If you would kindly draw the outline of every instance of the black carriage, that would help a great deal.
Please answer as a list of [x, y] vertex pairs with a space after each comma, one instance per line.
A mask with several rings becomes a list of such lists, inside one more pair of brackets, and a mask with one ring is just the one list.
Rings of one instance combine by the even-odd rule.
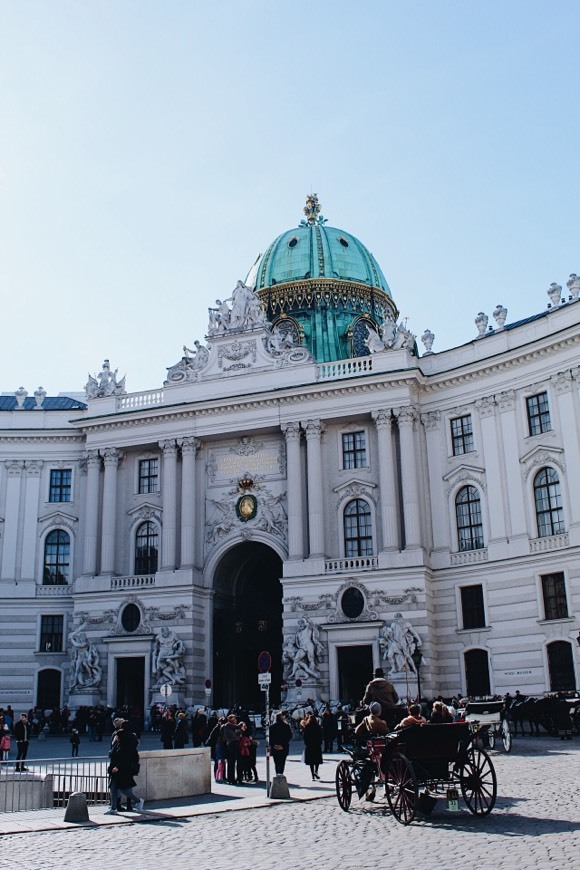
[[429, 813], [438, 798], [445, 797], [454, 806], [460, 793], [470, 812], [478, 816], [486, 816], [493, 808], [497, 794], [497, 783], [494, 767], [488, 754], [473, 742], [469, 726], [464, 723], [415, 725], [390, 734], [383, 738], [375, 738], [350, 753], [351, 759], [340, 761], [336, 773], [336, 793], [340, 807], [347, 812], [350, 807], [354, 790], [360, 799], [374, 800], [378, 787], [383, 788], [389, 808], [397, 820], [404, 825], [410, 824], [418, 812]]
[[490, 749], [494, 749], [497, 742], [501, 744], [506, 752], [510, 753], [512, 746], [512, 737], [507, 716], [504, 710], [504, 701], [469, 701], [465, 711], [465, 720], [468, 724], [474, 736], [478, 736], [487, 741]]

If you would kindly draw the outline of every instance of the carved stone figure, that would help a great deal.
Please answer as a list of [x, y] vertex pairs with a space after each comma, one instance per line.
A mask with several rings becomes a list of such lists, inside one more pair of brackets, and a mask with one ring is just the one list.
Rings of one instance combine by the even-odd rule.
[[113, 395], [120, 395], [126, 393], [125, 384], [125, 376], [117, 382], [117, 378], [118, 368], [113, 373], [111, 370], [109, 360], [105, 358], [101, 372], [95, 377], [88, 375], [88, 381], [85, 387], [86, 393], [89, 399], [105, 397]]
[[208, 499], [216, 508], [219, 513], [208, 523], [209, 529], [207, 536], [208, 542], [213, 543], [221, 536], [228, 533], [233, 527], [236, 521], [235, 509], [232, 503], [227, 499], [220, 501], [212, 499]]
[[364, 343], [368, 349], [370, 354], [374, 354], [385, 350], [385, 345], [375, 330], [367, 324], [366, 325], [368, 336], [364, 339]]
[[185, 643], [169, 627], [163, 626], [155, 638], [152, 661], [152, 673], [158, 684], [167, 683], [174, 685], [183, 685], [185, 681], [185, 667], [183, 663], [183, 659], [185, 652]]
[[285, 497], [286, 493], [284, 492], [276, 496], [268, 495], [260, 497], [258, 504], [258, 510], [257, 523], [258, 527], [271, 532], [282, 532], [286, 521], [286, 514], [281, 504], [282, 499]]
[[323, 655], [323, 649], [318, 628], [313, 624], [307, 616], [303, 616], [298, 621], [297, 629], [293, 637], [286, 639], [284, 653], [287, 662], [291, 662], [289, 673], [289, 679], [296, 679], [301, 671], [306, 675], [318, 679], [320, 675], [316, 665]]
[[268, 339], [268, 350], [273, 354], [281, 353], [294, 347], [295, 345], [294, 336], [291, 330], [283, 331], [277, 323], [273, 328], [270, 336]]
[[572, 297], [572, 301], [577, 301], [580, 293], [580, 278], [574, 273], [569, 275], [569, 280], [565, 283]]
[[396, 323], [389, 313], [387, 313], [381, 326], [381, 337], [384, 344], [385, 348], [393, 348], [395, 343], [397, 326]]
[[497, 325], [495, 330], [500, 330], [504, 327], [508, 312], [506, 308], [499, 303], [496, 308], [492, 313]]
[[183, 347], [184, 356], [188, 361], [189, 366], [197, 370], [203, 368], [207, 363], [209, 359], [209, 350], [197, 340], [194, 340], [194, 349], [188, 348], [185, 344]]
[[[222, 301], [216, 300], [216, 308], [209, 308], [209, 319], [208, 332], [210, 336], [226, 333], [233, 330], [251, 329], [265, 325], [266, 319], [265, 313], [258, 295], [242, 281], [238, 280], [231, 297]], [[228, 302], [232, 303], [230, 309]]]
[[478, 337], [483, 337], [486, 333], [489, 317], [483, 312], [479, 312], [474, 322], [478, 330]]
[[96, 687], [101, 683], [102, 670], [99, 664], [99, 656], [95, 645], [89, 641], [85, 630], [88, 624], [83, 624], [67, 635], [71, 645], [71, 667], [70, 690]]
[[390, 670], [400, 672], [408, 669], [415, 673], [416, 669], [412, 657], [413, 652], [422, 645], [422, 641], [410, 622], [404, 619], [400, 612], [395, 614], [394, 618], [390, 625], [383, 627], [379, 641], [383, 656], [389, 663]]

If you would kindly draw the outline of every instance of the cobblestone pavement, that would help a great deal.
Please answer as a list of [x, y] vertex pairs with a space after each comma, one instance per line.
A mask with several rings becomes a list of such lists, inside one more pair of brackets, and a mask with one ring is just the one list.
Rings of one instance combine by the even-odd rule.
[[[182, 867], [248, 870], [270, 869], [277, 864], [297, 870], [319, 870], [385, 866], [403, 870], [416, 870], [426, 865], [483, 870], [490, 868], [570, 868], [577, 865], [580, 852], [580, 804], [578, 800], [578, 777], [580, 769], [580, 740], [561, 744], [558, 740], [521, 738], [514, 742], [513, 754], [492, 753], [498, 777], [498, 801], [490, 817], [477, 818], [468, 813], [461, 801], [459, 813], [451, 813], [439, 805], [431, 817], [403, 828], [391, 815], [382, 815], [382, 805], [354, 802], [349, 814], [342, 812], [333, 796], [304, 803], [282, 803], [220, 814], [212, 813], [185, 818], [162, 818], [154, 822], [144, 817], [140, 823], [59, 831], [7, 835], [1, 839], [0, 868], [27, 870], [65, 870], [73, 867], [142, 870]], [[320, 769], [330, 786], [336, 763], [336, 756]]]

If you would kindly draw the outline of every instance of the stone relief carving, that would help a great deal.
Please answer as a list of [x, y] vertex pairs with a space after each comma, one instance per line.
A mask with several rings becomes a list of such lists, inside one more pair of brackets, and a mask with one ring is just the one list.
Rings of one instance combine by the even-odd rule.
[[185, 644], [172, 629], [167, 626], [162, 626], [155, 638], [152, 659], [152, 674], [157, 686], [163, 684], [184, 685], [186, 677], [185, 666], [183, 662], [185, 654]]
[[560, 395], [571, 390], [572, 386], [573, 375], [571, 371], [565, 371], [563, 372], [559, 372], [550, 378], [550, 380], [554, 387], [556, 394]]
[[423, 424], [426, 431], [435, 431], [439, 429], [441, 416], [440, 412], [438, 410], [422, 413], [421, 416], [421, 420]]
[[194, 350], [183, 345], [183, 356], [180, 361], [168, 369], [167, 377], [165, 384], [185, 382], [197, 382], [200, 373], [208, 366], [210, 353], [209, 349], [197, 340], [194, 340]]
[[223, 371], [234, 371], [249, 368], [256, 362], [257, 354], [257, 344], [255, 340], [250, 340], [246, 341], [236, 341], [232, 343], [218, 348], [218, 367]]
[[125, 382], [125, 376], [118, 381], [117, 376], [118, 368], [113, 373], [111, 370], [109, 360], [105, 358], [101, 372], [94, 377], [89, 372], [88, 381], [85, 387], [86, 394], [89, 399], [125, 394], [126, 393]]
[[[373, 613], [387, 606], [395, 607], [404, 604], [416, 604], [418, 600], [417, 595], [422, 590], [418, 587], [413, 587], [403, 590], [402, 594], [396, 596], [390, 595], [381, 590], [370, 590], [354, 578], [347, 578], [337, 592], [321, 594], [318, 598], [310, 602], [305, 602], [302, 596], [291, 596], [283, 599], [283, 603], [286, 609], [292, 612], [301, 610], [311, 612], [324, 612], [338, 608], [339, 595], [343, 593], [348, 586], [355, 586], [361, 590], [367, 602], [369, 613]], [[331, 617], [328, 622], [338, 621]], [[368, 618], [377, 618], [373, 616]]]
[[[88, 625], [97, 625], [112, 624], [112, 628], [108, 631], [108, 636], [113, 636], [153, 634], [152, 621], [167, 621], [185, 618], [186, 612], [191, 609], [190, 605], [178, 605], [170, 610], [164, 612], [155, 606], [148, 607], [144, 605], [139, 597], [131, 595], [124, 598], [118, 608], [105, 610], [100, 614], [90, 614], [85, 611], [78, 612], [76, 616]], [[141, 622], [135, 632], [128, 632], [123, 627], [121, 621], [122, 612], [129, 602], [135, 604], [141, 612]]]
[[389, 625], [385, 624], [381, 630], [379, 641], [382, 657], [388, 664], [389, 671], [395, 673], [403, 672], [409, 670], [416, 674], [416, 669], [412, 658], [413, 652], [422, 645], [421, 639], [410, 622], [403, 617], [402, 613], [397, 612]]
[[444, 476], [444, 480], [448, 481], [448, 485], [445, 490], [446, 497], [452, 494], [461, 485], [467, 484], [475, 485], [485, 493], [487, 492], [484, 469], [465, 466], [460, 466]]
[[161, 524], [162, 511], [161, 507], [149, 504], [143, 504], [138, 507], [128, 511], [127, 514], [131, 517], [130, 526], [131, 530], [136, 524], [150, 520], [156, 521], [159, 524]]
[[479, 413], [482, 418], [492, 416], [495, 412], [495, 406], [496, 402], [494, 396], [488, 396], [476, 401], [475, 406]]
[[358, 497], [363, 496], [371, 501], [376, 507], [378, 500], [378, 495], [373, 491], [377, 488], [375, 483], [367, 483], [362, 481], [354, 480], [333, 489], [339, 495], [335, 502], [335, 511], [339, 511], [344, 502], [354, 497]]
[[298, 621], [294, 635], [286, 636], [283, 647], [283, 663], [287, 679], [294, 679], [311, 677], [317, 680], [320, 676], [318, 666], [322, 659], [324, 648], [320, 640], [320, 633], [318, 627], [304, 614]]
[[41, 536], [45, 533], [47, 524], [54, 526], [55, 528], [64, 527], [73, 533], [75, 530], [75, 523], [78, 523], [78, 518], [71, 516], [60, 511], [56, 511], [43, 517], [39, 517], [36, 524], [40, 527], [38, 530], [38, 535]]
[[[340, 587], [337, 592], [333, 597], [335, 611], [329, 617], [327, 622], [332, 623], [359, 622], [371, 620], [377, 620], [379, 616], [376, 610], [369, 606], [371, 596], [366, 586], [354, 578], [349, 578]], [[359, 615], [355, 617], [350, 617], [345, 614], [341, 605], [343, 595], [347, 590], [353, 588], [358, 589], [362, 595], [364, 600], [364, 605], [363, 609]]]
[[370, 354], [378, 353], [389, 350], [395, 350], [403, 348], [413, 351], [415, 347], [416, 335], [409, 331], [402, 321], [397, 324], [393, 319], [388, 312], [380, 328], [380, 335], [374, 328], [367, 324], [365, 324], [368, 333], [367, 338], [363, 340]]
[[516, 399], [516, 395], [515, 390], [507, 390], [495, 396], [495, 397], [500, 413], [513, 409]]
[[281, 501], [287, 496], [285, 491], [275, 495], [264, 484], [256, 483], [250, 479], [251, 484], [250, 488], [255, 491], [254, 496], [256, 503], [255, 516], [244, 520], [243, 525], [236, 509], [236, 505], [240, 496], [247, 488], [240, 485], [230, 489], [221, 499], [213, 499], [208, 497], [207, 502], [214, 505], [214, 510], [208, 521], [208, 530], [205, 543], [212, 546], [235, 529], [245, 539], [249, 539], [253, 531], [260, 530], [277, 535], [282, 538], [286, 538], [287, 516]]
[[100, 684], [102, 676], [102, 670], [99, 664], [99, 656], [96, 647], [88, 638], [86, 634], [87, 623], [83, 622], [80, 626], [69, 633], [68, 638], [71, 645], [71, 671], [69, 687], [70, 691], [95, 687]]

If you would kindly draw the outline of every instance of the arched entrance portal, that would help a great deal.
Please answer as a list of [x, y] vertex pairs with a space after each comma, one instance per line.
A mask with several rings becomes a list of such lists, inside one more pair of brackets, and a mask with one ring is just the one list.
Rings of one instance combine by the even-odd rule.
[[259, 690], [257, 680], [257, 660], [261, 651], [267, 650], [272, 656], [272, 681], [270, 694], [271, 704], [278, 704], [280, 699], [282, 640], [282, 563], [280, 557], [267, 545], [254, 542], [245, 542], [234, 547], [223, 556], [216, 569], [214, 580], [213, 644], [214, 706], [229, 707], [237, 703], [252, 709], [260, 709], [263, 703], [263, 693]]

